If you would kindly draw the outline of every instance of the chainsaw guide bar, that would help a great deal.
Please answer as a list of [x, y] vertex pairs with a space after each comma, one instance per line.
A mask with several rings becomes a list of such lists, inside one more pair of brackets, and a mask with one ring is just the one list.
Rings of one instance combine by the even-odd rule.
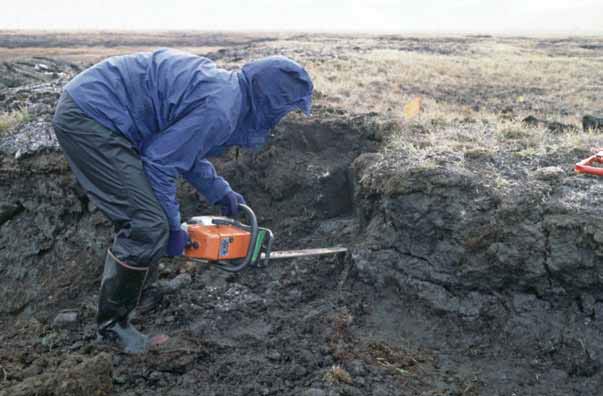
[[[341, 247], [334, 247], [332, 248], [324, 248], [304, 249], [298, 250], [276, 251], [271, 252], [269, 256], [271, 260], [286, 259], [296, 258], [303, 257], [318, 256], [340, 254], [346, 253], [348, 251], [347, 248]], [[265, 257], [265, 253], [262, 253], [261, 258], [264, 259]]]

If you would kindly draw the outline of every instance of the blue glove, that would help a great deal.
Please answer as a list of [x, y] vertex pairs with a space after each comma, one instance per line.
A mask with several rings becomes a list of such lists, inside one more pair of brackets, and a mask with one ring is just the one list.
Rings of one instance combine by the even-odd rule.
[[239, 212], [239, 204], [247, 204], [244, 198], [241, 194], [231, 191], [225, 195], [218, 203], [222, 207], [221, 211], [223, 216], [234, 217], [238, 216]]
[[167, 244], [166, 255], [171, 257], [176, 256], [181, 256], [183, 253], [185, 247], [188, 240], [188, 234], [184, 230], [180, 229], [170, 230], [169, 240]]

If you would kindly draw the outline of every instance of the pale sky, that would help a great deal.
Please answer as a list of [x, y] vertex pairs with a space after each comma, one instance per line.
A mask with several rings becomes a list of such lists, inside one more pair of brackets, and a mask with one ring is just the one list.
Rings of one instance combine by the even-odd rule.
[[603, 0], [402, 0], [398, 1], [388, 0], [248, 0], [103, 0], [0, 0], [7, 4], [0, 8], [0, 29], [82, 29], [185, 30], [290, 31], [407, 32], [512, 33], [566, 33], [575, 34], [603, 32]]

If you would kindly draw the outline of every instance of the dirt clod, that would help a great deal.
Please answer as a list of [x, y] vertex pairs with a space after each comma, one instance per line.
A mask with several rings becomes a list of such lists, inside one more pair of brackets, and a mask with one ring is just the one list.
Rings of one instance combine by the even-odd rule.
[[61, 312], [53, 319], [52, 323], [52, 327], [58, 328], [67, 327], [74, 325], [78, 322], [79, 318], [79, 313], [76, 311], [64, 311], [66, 312]]
[[590, 115], [585, 115], [582, 120], [583, 130], [587, 131], [590, 130], [595, 131], [599, 130], [603, 130], [603, 118], [601, 117], [597, 117]]
[[66, 361], [60, 363], [58, 367], [50, 373], [36, 372], [30, 372], [32, 375], [25, 378], [19, 383], [0, 391], [0, 396], [37, 396], [41, 395], [54, 396], [74, 396], [89, 395], [108, 396], [112, 395], [112, 367], [110, 354], [101, 353], [93, 357], [86, 357], [74, 355], [69, 357]]

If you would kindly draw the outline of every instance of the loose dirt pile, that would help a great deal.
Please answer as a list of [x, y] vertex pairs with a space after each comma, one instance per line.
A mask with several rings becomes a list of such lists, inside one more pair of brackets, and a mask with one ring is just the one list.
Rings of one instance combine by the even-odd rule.
[[[602, 255], [601, 186], [597, 179], [574, 176], [570, 167], [557, 168], [553, 165], [573, 163], [576, 153], [560, 153], [522, 165], [503, 153], [495, 155], [476, 153], [461, 165], [444, 158], [432, 165], [412, 163], [406, 151], [387, 151], [384, 144], [393, 128], [370, 115], [360, 116], [318, 107], [312, 120], [291, 116], [278, 127], [268, 147], [259, 153], [230, 154], [216, 163], [222, 174], [247, 197], [263, 224], [276, 232], [276, 249], [344, 245], [351, 249], [350, 257], [288, 260], [232, 275], [174, 260], [162, 261], [160, 283], [168, 292], [159, 309], [136, 321], [148, 333], [166, 332], [173, 336], [168, 346], [141, 356], [129, 356], [95, 343], [94, 315], [103, 257], [112, 233], [111, 226], [77, 186], [56, 143], [48, 121], [64, 80], [1, 91], [4, 106], [17, 100], [31, 108], [33, 119], [0, 139], [0, 395], [120, 394], [183, 395], [534, 395], [600, 395], [603, 334]], [[212, 212], [187, 185], [178, 189], [184, 217]], [[492, 167], [522, 182], [509, 186], [493, 178]]]

